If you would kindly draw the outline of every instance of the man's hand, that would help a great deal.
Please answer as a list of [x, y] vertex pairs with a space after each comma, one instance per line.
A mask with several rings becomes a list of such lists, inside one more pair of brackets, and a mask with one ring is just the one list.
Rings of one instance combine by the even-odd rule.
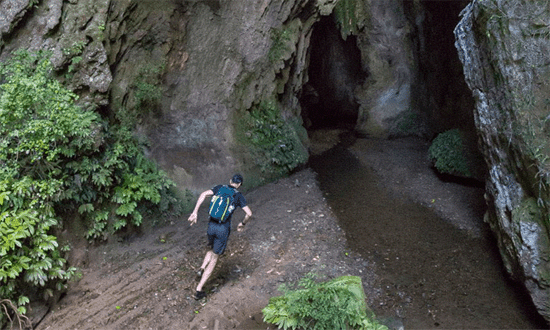
[[194, 212], [189, 216], [188, 221], [192, 224], [190, 224], [191, 226], [197, 222], [197, 213]]
[[237, 227], [237, 231], [239, 231], [239, 232], [243, 230], [246, 223], [248, 222], [252, 215], [252, 213], [249, 207], [247, 206], [243, 207], [243, 209], [245, 213], [245, 216], [243, 220]]
[[206, 198], [213, 195], [213, 191], [212, 190], [209, 190], [202, 192], [198, 199], [194, 210], [189, 217], [188, 220], [191, 224], [190, 223], [191, 226], [197, 222], [197, 216], [200, 206]]

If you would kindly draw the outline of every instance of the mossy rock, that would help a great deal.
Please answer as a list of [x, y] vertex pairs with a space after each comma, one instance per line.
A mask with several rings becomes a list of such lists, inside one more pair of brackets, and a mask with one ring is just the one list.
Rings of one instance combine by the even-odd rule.
[[242, 172], [248, 176], [247, 181], [262, 184], [271, 180], [285, 176], [297, 167], [306, 163], [309, 155], [306, 147], [307, 139], [307, 133], [298, 118], [292, 117], [284, 119], [281, 114], [280, 105], [275, 98], [269, 98], [261, 101], [253, 106], [250, 111], [243, 111], [234, 115], [234, 130], [236, 145], [233, 151], [244, 158]]

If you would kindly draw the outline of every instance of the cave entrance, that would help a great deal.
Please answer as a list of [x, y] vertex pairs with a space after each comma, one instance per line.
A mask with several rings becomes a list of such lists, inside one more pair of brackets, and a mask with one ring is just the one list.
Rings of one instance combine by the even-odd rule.
[[356, 100], [354, 92], [356, 86], [364, 80], [365, 76], [361, 64], [361, 53], [357, 46], [355, 36], [348, 36], [345, 41], [341, 36], [332, 15], [323, 17], [313, 27], [309, 52], [309, 66], [308, 70], [309, 80], [303, 88], [300, 100], [304, 125], [308, 130], [323, 128], [344, 128], [353, 129], [357, 123], [359, 105]]

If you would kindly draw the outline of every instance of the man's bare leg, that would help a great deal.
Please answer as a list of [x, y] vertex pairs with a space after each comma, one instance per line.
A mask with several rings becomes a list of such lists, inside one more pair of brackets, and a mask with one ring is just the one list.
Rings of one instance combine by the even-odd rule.
[[[196, 289], [196, 291], [202, 291], [203, 286], [211, 275], [216, 265], [219, 256], [212, 251], [208, 251], [207, 256], [205, 258], [205, 263], [202, 264], [206, 268], [200, 267], [204, 269], [204, 272], [198, 285]], [[208, 262], [206, 262], [207, 257], [208, 258]]]
[[204, 270], [207, 266], [211, 259], [212, 254], [214, 254], [212, 250], [209, 250], [206, 254], [202, 264], [200, 268], [204, 271]]

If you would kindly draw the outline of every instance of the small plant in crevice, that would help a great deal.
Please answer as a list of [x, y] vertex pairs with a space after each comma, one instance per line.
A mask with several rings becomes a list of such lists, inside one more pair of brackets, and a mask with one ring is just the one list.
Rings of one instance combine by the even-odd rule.
[[282, 27], [278, 29], [271, 29], [271, 35], [272, 45], [269, 51], [268, 56], [269, 60], [274, 63], [284, 57], [282, 56], [292, 48], [288, 44], [292, 41], [292, 37], [295, 32], [294, 28], [290, 27]]
[[367, 310], [364, 293], [360, 278], [355, 276], [344, 276], [324, 282], [316, 282], [317, 275], [310, 273], [300, 280], [293, 290], [283, 284], [279, 289], [285, 293], [281, 296], [270, 298], [269, 303], [262, 311], [264, 318], [264, 322], [275, 324], [281, 329], [317, 329], [322, 330], [345, 329], [380, 330], [387, 330], [387, 327], [374, 320], [374, 315]]
[[252, 148], [251, 152], [255, 155], [256, 163], [264, 173], [272, 173], [276, 175], [281, 175], [287, 173], [307, 161], [308, 154], [301, 141], [297, 133], [297, 129], [296, 124], [283, 120], [276, 100], [265, 100], [253, 107], [251, 111], [245, 115], [242, 121], [240, 130], [244, 132], [245, 138], [245, 143], [249, 144]]
[[86, 44], [84, 41], [75, 41], [68, 48], [63, 48], [62, 52], [67, 58], [69, 62], [65, 76], [66, 80], [72, 79], [74, 73], [78, 70], [81, 63], [83, 59], [82, 55]]

